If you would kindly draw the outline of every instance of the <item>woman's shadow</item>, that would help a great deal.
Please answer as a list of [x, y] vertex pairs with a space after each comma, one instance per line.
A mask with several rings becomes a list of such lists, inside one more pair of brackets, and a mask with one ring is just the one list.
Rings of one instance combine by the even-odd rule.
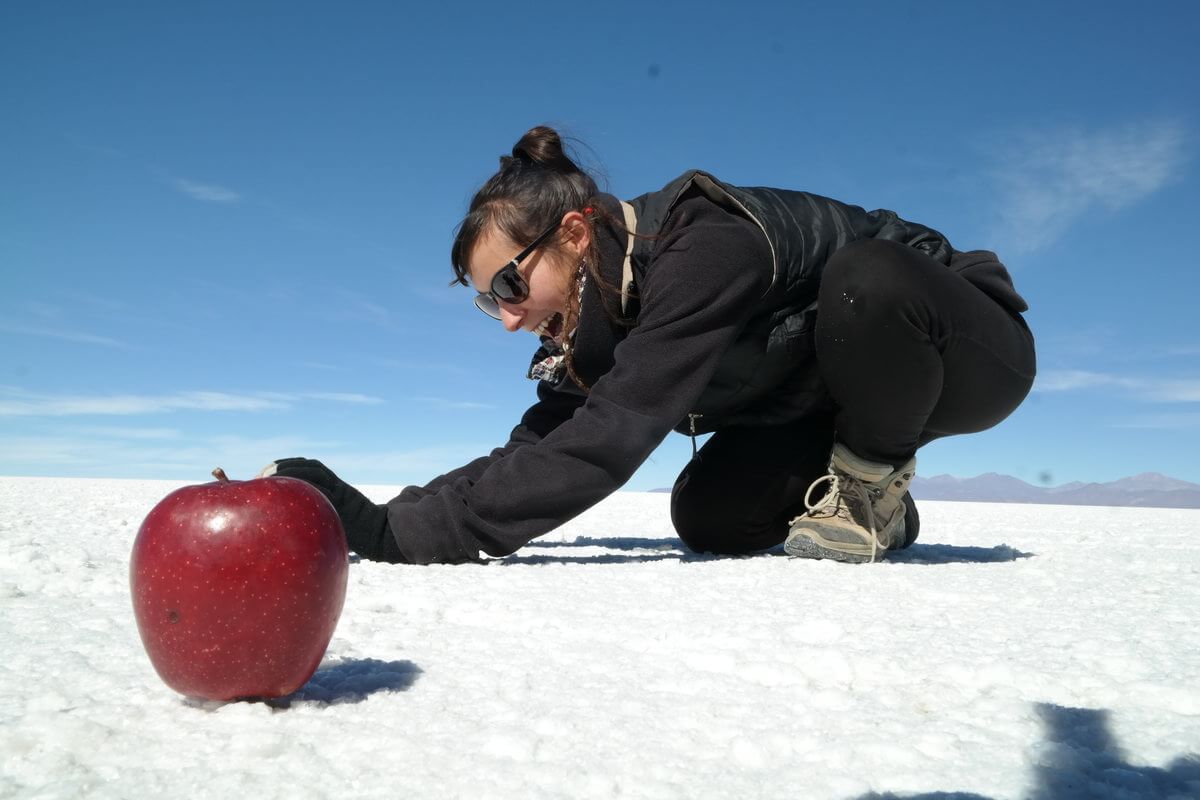
[[[571, 541], [532, 541], [525, 552], [503, 558], [499, 562], [506, 565], [522, 565], [556, 563], [601, 564], [616, 564], [672, 560], [686, 562], [713, 560], [720, 557], [712, 554], [696, 553], [687, 549], [678, 538], [643, 538], [634, 536], [616, 537], [600, 537], [580, 536]], [[579, 555], [570, 554], [568, 548], [601, 548], [614, 552]], [[564, 551], [562, 555], [528, 552], [545, 549]]]
[[[730, 558], [745, 558], [751, 556], [787, 557], [781, 546], [745, 555], [724, 555], [689, 551], [679, 538], [599, 537], [580, 536], [571, 541], [533, 541], [528, 549], [603, 548], [615, 552], [590, 555], [524, 554], [509, 556], [499, 561], [505, 565], [558, 563], [611, 564], [673, 560], [683, 562], [709, 561]], [[961, 563], [1001, 563], [1030, 558], [1035, 555], [1003, 544], [990, 547], [915, 543], [906, 549], [888, 553], [885, 560], [896, 563], [930, 565]]]
[[895, 563], [926, 565], [935, 565], [959, 563], [996, 563], [1011, 562], [1036, 557], [1035, 553], [1025, 552], [1005, 544], [996, 545], [992, 547], [913, 543], [909, 548], [888, 553], [885, 560]]

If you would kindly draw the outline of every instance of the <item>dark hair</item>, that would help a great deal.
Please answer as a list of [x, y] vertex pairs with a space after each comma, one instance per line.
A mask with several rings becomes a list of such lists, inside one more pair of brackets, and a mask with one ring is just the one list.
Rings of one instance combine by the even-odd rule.
[[[451, 252], [451, 262], [456, 278], [451, 284], [469, 285], [469, 271], [465, 260], [483, 232], [494, 229], [519, 246], [526, 244], [569, 212], [591, 207], [595, 211], [585, 215], [588, 225], [594, 225], [597, 218], [615, 221], [598, 203], [599, 190], [594, 179], [578, 166], [564, 150], [562, 140], [555, 130], [546, 126], [538, 126], [528, 130], [513, 147], [510, 155], [501, 157], [499, 170], [477, 191], [470, 203], [468, 214], [458, 226]], [[584, 260], [591, 278], [603, 288], [608, 288], [599, 271], [597, 242], [593, 227], [589, 252]], [[574, 282], [563, 330], [573, 329], [579, 306], [578, 282]], [[574, 372], [571, 353], [568, 348], [566, 363], [568, 374], [583, 390], [588, 388]], [[550, 250], [560, 246], [560, 237], [552, 237], [546, 245]]]
[[[500, 157], [500, 169], [474, 194], [466, 217], [458, 226], [451, 252], [451, 261], [456, 277], [454, 283], [469, 285], [466, 258], [479, 237], [491, 227], [519, 246], [527, 243], [569, 211], [581, 211], [593, 202], [599, 191], [594, 180], [564, 152], [562, 140], [554, 129], [539, 125], [527, 131], [513, 147], [510, 155]], [[556, 247], [559, 241], [555, 238], [549, 246]]]

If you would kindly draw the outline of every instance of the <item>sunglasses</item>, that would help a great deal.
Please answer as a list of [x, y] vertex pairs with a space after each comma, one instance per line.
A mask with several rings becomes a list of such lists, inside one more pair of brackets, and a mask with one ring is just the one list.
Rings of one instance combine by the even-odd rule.
[[512, 304], [519, 304], [527, 299], [530, 291], [528, 283], [518, 270], [519, 265], [540, 245], [559, 228], [560, 222], [556, 222], [539, 235], [510, 261], [496, 273], [491, 282], [490, 291], [479, 293], [474, 299], [475, 306], [494, 319], [501, 319], [500, 308], [500, 300]]

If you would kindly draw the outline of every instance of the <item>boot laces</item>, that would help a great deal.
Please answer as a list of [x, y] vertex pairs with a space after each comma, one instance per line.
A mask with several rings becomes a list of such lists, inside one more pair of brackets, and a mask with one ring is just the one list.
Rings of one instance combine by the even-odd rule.
[[[881, 492], [852, 475], [837, 472], [831, 469], [830, 472], [816, 479], [809, 487], [805, 496], [805, 504], [810, 514], [815, 514], [832, 507], [832, 513], [837, 514], [839, 505], [845, 509], [845, 515], [853, 522], [855, 521], [845, 497], [852, 497], [857, 500], [866, 521], [866, 528], [870, 535], [871, 551], [870, 563], [875, 563], [879, 549], [883, 546], [879, 539], [879, 533], [876, 526], [874, 502]], [[823, 497], [816, 503], [811, 502], [814, 489], [827, 481], [830, 485]]]

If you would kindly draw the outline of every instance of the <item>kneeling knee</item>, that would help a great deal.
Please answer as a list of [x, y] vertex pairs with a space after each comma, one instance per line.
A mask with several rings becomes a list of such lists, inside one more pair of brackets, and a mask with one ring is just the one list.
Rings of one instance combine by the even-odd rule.
[[722, 552], [722, 541], [728, 537], [728, 528], [723, 522], [719, 507], [712, 501], [712, 494], [701, 491], [688, 491], [688, 482], [682, 479], [673, 490], [671, 501], [671, 520], [677, 534], [685, 546], [690, 550], [697, 553], [712, 552]]
[[686, 547], [694, 552], [707, 552], [712, 538], [712, 526], [706, 521], [704, 513], [696, 508], [697, 503], [691, 502], [685, 493], [681, 493], [677, 487], [671, 497], [671, 520], [675, 531]]
[[671, 510], [672, 523], [682, 543], [692, 552], [725, 555], [741, 555], [755, 552], [775, 546], [783, 541], [783, 532], [774, 530], [774, 525], [765, 530], [756, 530], [747, 525], [743, 515], [731, 513], [727, 503], [701, 497], [690, 503], [681, 501], [680, 496], [674, 495]]
[[924, 255], [898, 242], [887, 240], [866, 239], [850, 243], [836, 251], [828, 260], [821, 277], [821, 291], [827, 299], [850, 298], [850, 302], [864, 296], [877, 297], [903, 294], [919, 283], [917, 272], [922, 268], [918, 258]]

